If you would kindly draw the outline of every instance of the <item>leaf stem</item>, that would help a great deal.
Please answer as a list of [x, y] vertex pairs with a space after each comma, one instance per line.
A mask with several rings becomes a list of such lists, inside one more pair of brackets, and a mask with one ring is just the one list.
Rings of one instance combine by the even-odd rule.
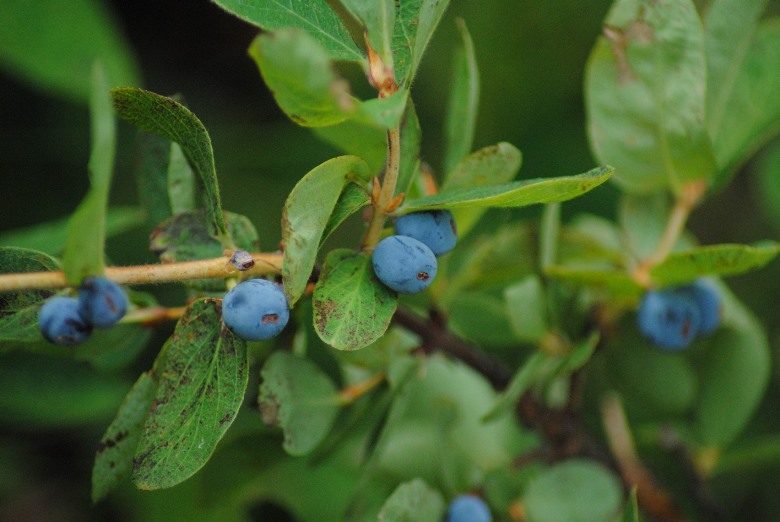
[[[240, 273], [229, 261], [229, 257], [222, 257], [193, 261], [120, 267], [107, 267], [104, 274], [109, 279], [119, 284], [131, 285], [136, 284], [150, 284], [198, 279], [235, 277], [240, 274], [246, 276], [256, 276], [281, 273], [282, 253], [255, 253], [251, 255], [255, 261], [254, 267]], [[0, 293], [32, 289], [55, 288], [65, 288], [69, 286], [62, 271], [0, 274]]]
[[373, 202], [374, 208], [372, 217], [361, 245], [361, 250], [372, 250], [378, 242], [386, 219], [386, 215], [393, 201], [400, 168], [400, 132], [399, 127], [387, 130], [387, 143], [388, 149], [385, 173], [378, 198]]
[[665, 260], [672, 250], [684, 228], [690, 214], [705, 192], [707, 187], [706, 182], [696, 181], [684, 185], [681, 193], [677, 198], [669, 216], [665, 229], [653, 254], [639, 264], [634, 271], [634, 279], [644, 287], [649, 287], [651, 283], [650, 270]]

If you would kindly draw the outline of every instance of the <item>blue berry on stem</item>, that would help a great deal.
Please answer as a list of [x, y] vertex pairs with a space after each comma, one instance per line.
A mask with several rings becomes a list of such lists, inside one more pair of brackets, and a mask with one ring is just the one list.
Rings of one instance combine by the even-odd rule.
[[698, 279], [690, 285], [686, 286], [681, 289], [693, 298], [699, 308], [701, 318], [700, 333], [705, 335], [713, 332], [720, 326], [722, 311], [722, 301], [718, 290], [709, 282], [705, 279]]
[[453, 214], [448, 210], [429, 211], [417, 212], [404, 215], [398, 218], [395, 223], [395, 234], [414, 238], [428, 246], [437, 257], [447, 253], [453, 249], [457, 241], [457, 230]]
[[694, 339], [699, 332], [701, 323], [701, 314], [698, 306], [692, 297], [679, 290], [663, 290], [657, 291], [651, 290], [644, 295], [637, 316], [640, 331], [659, 347], [672, 350], [679, 350], [688, 346]]
[[78, 300], [82, 317], [88, 322], [96, 327], [103, 328], [109, 327], [115, 324], [125, 315], [128, 305], [127, 295], [121, 286], [102, 276], [92, 276], [84, 279], [78, 291]]
[[380, 281], [397, 292], [405, 294], [413, 294], [423, 291], [432, 283], [437, 271], [437, 263], [436, 258], [431, 249], [421, 242], [411, 237], [396, 235], [381, 240], [372, 254], [372, 262], [375, 274]]
[[44, 303], [39, 312], [38, 319], [39, 329], [46, 340], [54, 344], [64, 346], [79, 344], [87, 339], [92, 331], [92, 325], [85, 321], [79, 311], [79, 302], [77, 298], [62, 296], [51, 298]]
[[456, 497], [449, 506], [446, 522], [491, 522], [492, 518], [488, 507], [482, 499], [474, 495], [467, 494]]
[[262, 279], [251, 279], [238, 284], [225, 295], [222, 304], [222, 314], [223, 320], [230, 330], [245, 340], [258, 341], [269, 339], [279, 334], [288, 322], [289, 316], [289, 308], [287, 300], [281, 288], [273, 282]]

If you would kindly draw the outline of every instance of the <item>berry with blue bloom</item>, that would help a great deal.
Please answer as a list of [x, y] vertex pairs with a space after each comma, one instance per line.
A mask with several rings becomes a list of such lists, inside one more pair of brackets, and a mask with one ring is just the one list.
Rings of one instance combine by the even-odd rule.
[[222, 304], [222, 314], [223, 320], [230, 330], [243, 339], [253, 341], [259, 341], [271, 338], [279, 334], [287, 324], [289, 317], [289, 306], [285, 295], [281, 288], [273, 282], [263, 279], [251, 279], [238, 284], [224, 296]]
[[429, 211], [417, 212], [404, 215], [398, 218], [395, 223], [395, 234], [414, 238], [428, 246], [437, 257], [447, 253], [453, 249], [457, 241], [457, 230], [453, 214], [448, 210]]
[[457, 497], [452, 501], [448, 509], [446, 522], [491, 522], [492, 518], [488, 507], [482, 499], [474, 495], [465, 494]]
[[114, 282], [102, 276], [92, 276], [84, 279], [78, 291], [78, 298], [81, 314], [85, 321], [96, 327], [103, 328], [109, 327], [115, 324], [125, 315], [128, 305], [128, 298], [122, 287]]
[[672, 350], [680, 350], [690, 345], [700, 330], [701, 324], [701, 313], [695, 300], [686, 292], [676, 289], [669, 289], [665, 290], [650, 290], [644, 296], [641, 302], [637, 317], [640, 331], [659, 347]]
[[399, 235], [394, 235], [381, 240], [372, 254], [372, 263], [376, 276], [384, 284], [397, 292], [405, 294], [414, 294], [423, 291], [432, 283], [437, 271], [437, 262], [434, 253], [423, 243], [413, 238]]
[[57, 345], [66, 346], [78, 344], [86, 340], [92, 332], [92, 325], [83, 319], [80, 313], [79, 300], [73, 297], [59, 296], [47, 300], [40, 309], [38, 316], [39, 329], [46, 340]]

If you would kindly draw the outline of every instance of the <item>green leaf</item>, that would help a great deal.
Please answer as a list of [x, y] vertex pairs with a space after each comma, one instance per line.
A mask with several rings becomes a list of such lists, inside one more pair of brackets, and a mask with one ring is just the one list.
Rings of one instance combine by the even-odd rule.
[[703, 29], [692, 0], [678, 0], [648, 3], [642, 0], [617, 0], [605, 20], [605, 36], [599, 38], [588, 60], [585, 79], [585, 96], [590, 144], [598, 160], [620, 166], [614, 180], [625, 190], [634, 193], [646, 193], [669, 187], [678, 192], [685, 182], [699, 179], [710, 180], [716, 171], [712, 145], [704, 126], [706, 75]]
[[97, 502], [106, 496], [131, 474], [133, 458], [145, 421], [153, 402], [157, 389], [157, 380], [153, 373], [144, 372], [138, 379], [129, 391], [113, 420], [106, 430], [98, 445], [92, 472], [92, 502]]
[[369, 255], [342, 249], [333, 251], [328, 255], [313, 294], [314, 316], [313, 320], [316, 331], [324, 342], [340, 350], [355, 350], [369, 345], [382, 336], [387, 329], [397, 306], [398, 296], [376, 279]]
[[107, 92], [108, 86], [103, 66], [96, 62], [92, 72], [92, 94], [90, 100], [91, 128], [91, 153], [88, 166], [90, 174], [90, 189], [68, 222], [66, 243], [64, 248], [62, 265], [66, 278], [71, 285], [77, 286], [85, 276], [102, 274], [104, 270], [104, 248], [107, 210], [116, 143], [116, 128], [110, 100]]
[[[443, 166], [443, 174], [450, 174], [461, 161], [465, 157], [471, 152], [473, 144], [479, 103], [480, 85], [480, 80], [473, 43], [465, 22], [461, 19], [456, 20], [462, 43], [456, 50], [454, 58], [454, 69], [445, 117], [444, 129], [445, 141], [445, 148]], [[510, 178], [499, 182], [509, 181]]]
[[404, 86], [410, 86], [414, 76], [430, 39], [435, 29], [449, 4], [449, 0], [410, 0], [400, 3], [396, 18], [392, 44], [393, 50], [396, 84]]
[[548, 356], [541, 352], [534, 352], [523, 364], [514, 375], [506, 389], [501, 392], [494, 404], [482, 418], [483, 422], [492, 422], [497, 419], [504, 417], [510, 413], [521, 397], [527, 391], [544, 375], [544, 372], [550, 360]]
[[210, 233], [218, 239], [224, 248], [235, 249], [223, 216], [217, 177], [210, 137], [203, 123], [188, 109], [173, 99], [140, 89], [130, 88], [111, 89], [114, 108], [119, 116], [143, 130], [166, 138], [180, 145], [184, 154], [191, 166], [198, 174], [205, 192], [206, 210], [213, 229]]
[[0, 18], [3, 22], [3, 29], [0, 33], [0, 62], [4, 70], [37, 87], [82, 102], [88, 102], [91, 90], [90, 66], [97, 60], [105, 65], [108, 85], [136, 85], [140, 83], [138, 66], [129, 47], [122, 37], [123, 32], [104, 3], [92, 0], [43, 0], [32, 2], [12, 0], [3, 2], [0, 6]]
[[[379, 173], [385, 164], [387, 149], [386, 131], [354, 120], [348, 120], [336, 125], [325, 127], [312, 127], [311, 131], [323, 141], [335, 147], [345, 153], [362, 158], [368, 164], [370, 173]], [[402, 151], [404, 146], [403, 135], [402, 133]]]
[[512, 331], [518, 339], [531, 343], [538, 343], [550, 329], [547, 314], [547, 297], [541, 280], [538, 275], [530, 275], [513, 285], [506, 288], [503, 294]]
[[125, 367], [132, 363], [146, 346], [152, 337], [153, 329], [138, 323], [120, 323], [108, 329], [95, 330], [87, 341], [74, 347], [73, 355], [78, 360], [88, 361], [93, 367], [102, 372], [116, 371]]
[[725, 185], [731, 178], [739, 167], [760, 147], [780, 132], [780, 101], [776, 95], [780, 87], [780, 18], [773, 18], [760, 24], [752, 43], [735, 77], [728, 99], [724, 100], [723, 110], [719, 122], [710, 122], [713, 144], [719, 169], [719, 173], [715, 183], [719, 186]]
[[780, 243], [769, 241], [765, 241], [750, 245], [728, 244], [704, 246], [670, 254], [665, 260], [650, 271], [651, 278], [654, 283], [660, 286], [689, 282], [699, 276], [706, 275], [718, 275], [722, 276], [735, 275], [763, 267], [780, 253]]
[[377, 518], [378, 522], [438, 522], [442, 520], [446, 508], [444, 499], [439, 491], [432, 488], [424, 481], [420, 479], [414, 479], [410, 481], [400, 484], [382, 506]]
[[594, 169], [586, 173], [572, 176], [553, 178], [541, 178], [517, 181], [501, 185], [444, 190], [438, 194], [418, 199], [404, 206], [403, 212], [448, 208], [495, 207], [519, 207], [533, 204], [565, 201], [586, 193], [604, 182], [611, 176], [613, 169], [605, 166]]
[[316, 39], [300, 29], [284, 28], [271, 33], [260, 34], [250, 45], [249, 54], [255, 61], [265, 81], [280, 107], [291, 120], [300, 125], [307, 126], [326, 126], [338, 124], [348, 119], [348, 114], [354, 111], [358, 101], [351, 95], [348, 83], [338, 77], [333, 69], [327, 52]]
[[[0, 293], [0, 341], [19, 341], [26, 342], [43, 340], [38, 328], [38, 313], [40, 306], [44, 300], [54, 295], [54, 291], [43, 289], [4, 293]], [[12, 247], [1, 247], [0, 252], [0, 273], [16, 273], [46, 271], [60, 269], [57, 261], [44, 253], [22, 248]]]
[[192, 303], [178, 323], [172, 337], [168, 342], [161, 365], [160, 382], [136, 450], [133, 466], [133, 478], [139, 489], [150, 490], [171, 487], [189, 478], [203, 466], [234, 419], [243, 400], [247, 383], [247, 356], [246, 343], [221, 325], [218, 300], [201, 300]]
[[343, 22], [324, 0], [213, 0], [216, 4], [242, 19], [266, 30], [271, 31], [287, 27], [295, 27], [305, 30], [327, 52], [327, 56], [333, 60], [343, 60], [364, 63], [365, 59], [362, 53], [355, 44]]
[[[0, 246], [15, 246], [45, 252], [52, 255], [58, 255], [62, 250], [66, 242], [68, 217], [0, 233]], [[108, 209], [106, 217], [106, 238], [114, 237], [139, 226], [145, 221], [146, 217], [140, 207], [126, 206], [116, 206]]]
[[171, 143], [168, 139], [158, 135], [144, 132], [139, 132], [136, 137], [136, 159], [134, 167], [134, 173], [138, 190], [139, 201], [149, 218], [149, 222], [153, 226], [169, 218], [174, 214], [168, 195], [168, 168], [170, 159]]
[[580, 286], [608, 291], [615, 298], [620, 298], [632, 301], [637, 301], [645, 291], [628, 273], [610, 268], [573, 267], [558, 265], [548, 267], [545, 271], [546, 276]]
[[459, 336], [479, 346], [517, 346], [517, 339], [510, 328], [511, 320], [507, 312], [507, 308], [500, 294], [471, 290], [460, 290], [441, 306], [447, 311], [449, 321], [448, 326]]
[[361, 159], [354, 156], [341, 156], [327, 161], [311, 170], [298, 182], [289, 195], [285, 204], [282, 221], [282, 239], [285, 246], [282, 270], [285, 290], [291, 305], [294, 305], [304, 292], [314, 266], [320, 243], [332, 214], [346, 183], [351, 179], [359, 179], [368, 177], [368, 167]]
[[[149, 249], [158, 256], [162, 262], [167, 263], [213, 258], [223, 256], [222, 246], [210, 233], [210, 224], [204, 210], [187, 212], [173, 216], [156, 227], [150, 237]], [[226, 229], [233, 239], [237, 247], [251, 252], [259, 249], [259, 242], [255, 226], [244, 216], [228, 212], [223, 212]], [[188, 280], [187, 285], [197, 289], [218, 291], [224, 289], [224, 281], [216, 279]]]
[[342, 5], [361, 23], [366, 33], [369, 45], [381, 58], [386, 68], [392, 69], [393, 64], [392, 47], [392, 40], [396, 14], [395, 0], [376, 0], [369, 2], [362, 0], [341, 0]]
[[[442, 192], [454, 190], [468, 190], [479, 187], [489, 187], [507, 183], [514, 179], [521, 166], [522, 154], [517, 148], [507, 142], [501, 142], [495, 145], [483, 148], [463, 158], [448, 174], [442, 186]], [[464, 236], [477, 222], [487, 208], [456, 209], [454, 215], [460, 235]]]
[[601, 522], [615, 519], [621, 509], [623, 496], [621, 483], [610, 471], [592, 461], [580, 459], [572, 459], [554, 465], [532, 480], [526, 490], [523, 500], [529, 520], [536, 522], [559, 522], [563, 520], [576, 520], [580, 522]]
[[771, 364], [770, 346], [763, 326], [758, 320], [724, 285], [720, 285], [719, 291], [723, 299], [723, 315], [722, 326], [707, 343], [706, 352], [701, 360], [700, 386], [699, 401], [696, 409], [694, 429], [702, 445], [725, 447], [734, 441], [745, 427], [764, 396], [770, 378]]
[[364, 187], [358, 183], [348, 182], [341, 193], [330, 216], [320, 239], [320, 247], [333, 231], [339, 227], [347, 218], [370, 204], [370, 197]]
[[369, 100], [364, 103], [352, 95], [348, 83], [337, 75], [326, 51], [316, 40], [301, 29], [285, 28], [271, 33], [260, 34], [250, 45], [249, 54], [255, 61], [265, 81], [280, 107], [290, 119], [302, 126], [315, 127], [336, 125], [352, 118], [369, 125], [384, 128], [397, 127], [405, 107], [408, 91], [403, 89], [386, 98]]
[[260, 387], [258, 399], [260, 411], [264, 422], [269, 425], [281, 427], [284, 432], [284, 448], [290, 455], [299, 456], [310, 453], [328, 434], [339, 411], [338, 390], [328, 376], [309, 360], [295, 356], [287, 352], [278, 351], [272, 354], [266, 362], [261, 372], [262, 383]]

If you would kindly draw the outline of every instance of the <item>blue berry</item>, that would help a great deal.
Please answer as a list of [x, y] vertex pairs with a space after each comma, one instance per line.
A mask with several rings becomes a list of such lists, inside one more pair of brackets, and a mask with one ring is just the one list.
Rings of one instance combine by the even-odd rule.
[[110, 327], [120, 320], [127, 311], [128, 303], [127, 295], [121, 286], [102, 276], [86, 277], [79, 288], [78, 297], [80, 312], [84, 320], [96, 327], [103, 328]]
[[716, 288], [709, 282], [705, 279], [697, 279], [693, 284], [681, 288], [681, 290], [691, 296], [699, 308], [701, 319], [699, 330], [700, 334], [708, 334], [714, 332], [720, 324], [721, 318], [721, 309], [722, 303], [720, 295]]
[[492, 518], [487, 505], [482, 499], [474, 495], [467, 494], [456, 497], [449, 506], [446, 522], [491, 522]]
[[270, 281], [262, 279], [251, 279], [238, 284], [225, 295], [222, 304], [222, 316], [225, 323], [234, 333], [245, 340], [258, 341], [268, 339], [277, 335], [282, 331], [289, 319], [289, 306], [283, 291], [277, 285]]
[[680, 290], [670, 289], [671, 290], [648, 291], [643, 298], [637, 315], [639, 328], [641, 332], [659, 347], [674, 350], [682, 349], [688, 346], [699, 332], [701, 323], [701, 315], [698, 304], [691, 296]]
[[437, 263], [436, 258], [431, 249], [421, 242], [411, 237], [396, 235], [385, 238], [377, 245], [372, 257], [372, 262], [375, 274], [380, 281], [390, 288], [400, 293], [411, 294], [423, 291], [432, 283], [437, 271]]
[[38, 319], [39, 328], [44, 338], [51, 343], [64, 346], [77, 344], [83, 342], [91, 335], [92, 325], [84, 320], [79, 311], [79, 302], [77, 298], [62, 296], [51, 298], [44, 303], [39, 312]]
[[448, 210], [434, 210], [407, 214], [398, 218], [395, 223], [395, 234], [414, 238], [428, 246], [437, 257], [447, 253], [453, 249], [457, 240], [457, 229], [452, 213]]

